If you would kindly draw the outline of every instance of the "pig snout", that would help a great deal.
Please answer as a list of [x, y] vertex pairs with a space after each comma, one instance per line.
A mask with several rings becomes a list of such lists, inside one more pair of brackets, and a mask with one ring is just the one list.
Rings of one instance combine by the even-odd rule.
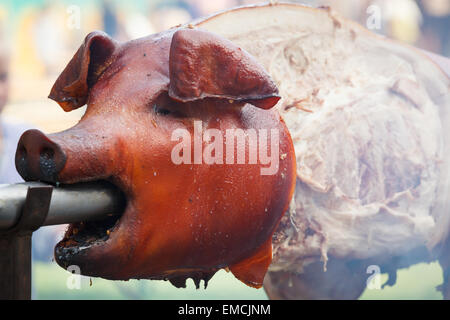
[[24, 132], [19, 141], [15, 157], [15, 162], [17, 170], [24, 180], [38, 180], [48, 182], [56, 182], [58, 174], [64, 167], [66, 160], [66, 156], [59, 145], [51, 140], [45, 134], [38, 130], [34, 129]]

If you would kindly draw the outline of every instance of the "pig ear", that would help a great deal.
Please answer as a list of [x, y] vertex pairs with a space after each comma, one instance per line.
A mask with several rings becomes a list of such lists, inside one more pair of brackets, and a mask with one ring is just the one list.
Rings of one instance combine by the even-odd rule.
[[170, 81], [169, 88], [169, 97], [182, 102], [187, 102], [210, 97], [250, 103], [265, 110], [274, 106], [279, 101], [278, 89], [262, 66], [246, 52], [227, 40], [211, 33], [204, 31], [192, 29], [182, 29], [174, 33], [171, 44], [169, 60]]
[[87, 35], [82, 45], [56, 81], [51, 90], [49, 98], [54, 100], [66, 111], [70, 111], [78, 108], [86, 104], [90, 88], [94, 85], [108, 65], [110, 64], [111, 57], [118, 44], [106, 34], [97, 30]]

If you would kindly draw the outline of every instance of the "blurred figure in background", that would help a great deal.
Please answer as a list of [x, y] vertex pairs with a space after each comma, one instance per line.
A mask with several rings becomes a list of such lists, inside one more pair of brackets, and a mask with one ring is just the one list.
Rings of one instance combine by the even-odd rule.
[[118, 29], [119, 29], [117, 16], [116, 15], [116, 11], [109, 0], [103, 0], [101, 5], [102, 11], [102, 16], [104, 31], [112, 37], [117, 37]]
[[190, 4], [195, 10], [193, 16], [195, 18], [206, 16], [219, 11], [237, 6], [238, 5], [248, 4], [261, 3], [266, 1], [249, 1], [227, 0], [213, 0], [215, 1], [207, 0], [187, 0], [186, 2]]
[[65, 20], [65, 13], [63, 7], [58, 6], [56, 2], [48, 0], [34, 12], [34, 20], [31, 27], [32, 27], [33, 44], [36, 51], [37, 57], [42, 64], [46, 75], [53, 75], [58, 73], [61, 62], [61, 52], [64, 52], [66, 47]]
[[116, 40], [121, 41], [126, 41], [146, 36], [154, 32], [147, 16], [143, 13], [137, 10], [120, 10], [112, 0], [102, 0], [100, 3], [100, 9], [102, 26], [102, 30]]
[[4, 184], [11, 183], [21, 182], [22, 180], [15, 168], [15, 161], [14, 159], [16, 147], [21, 134], [31, 126], [3, 117], [1, 113], [8, 102], [9, 92], [9, 54], [4, 43], [1, 40], [1, 35], [0, 37], [0, 183]]
[[[8, 102], [10, 85], [9, 82], [9, 52], [0, 32], [0, 184], [9, 184], [23, 182], [23, 180], [17, 172], [15, 166], [15, 154], [19, 138], [23, 132], [33, 127], [28, 124], [20, 122], [11, 118], [7, 118], [1, 113]], [[44, 227], [33, 234], [32, 250], [33, 260], [38, 260], [50, 262], [53, 256], [53, 248], [56, 243], [61, 231], [61, 227]]]
[[424, 17], [422, 27], [422, 35], [418, 42], [418, 45], [431, 51], [442, 54], [450, 58], [450, 0], [419, 0], [419, 5]]
[[196, 8], [185, 1], [176, 1], [174, 2], [163, 2], [159, 3], [154, 7], [152, 8], [150, 18], [151, 23], [155, 31], [158, 32], [174, 27], [180, 24], [186, 23], [192, 20], [196, 15]]

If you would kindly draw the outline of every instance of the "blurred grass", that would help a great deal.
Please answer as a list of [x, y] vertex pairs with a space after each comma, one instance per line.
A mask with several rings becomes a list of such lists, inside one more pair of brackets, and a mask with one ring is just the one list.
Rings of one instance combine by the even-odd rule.
[[[220, 299], [224, 300], [255, 299], [268, 299], [263, 289], [254, 289], [246, 286], [234, 278], [232, 274], [221, 270], [210, 281], [207, 289], [203, 290], [203, 282], [201, 288], [196, 290], [192, 280], [188, 280], [186, 289], [178, 289], [172, 286], [169, 282], [163, 281], [135, 280], [125, 281], [110, 281], [93, 277], [91, 287], [89, 277], [82, 277], [80, 289], [68, 289], [67, 282], [72, 275], [53, 263], [33, 262], [33, 299], [40, 299], [177, 299]], [[373, 290], [366, 289], [360, 299], [366, 300], [375, 299], [442, 299], [442, 294], [436, 290], [436, 286], [440, 285], [443, 280], [441, 269], [437, 261], [429, 264], [421, 263], [407, 269], [399, 270], [396, 285], [379, 290]], [[381, 281], [382, 285], [387, 279], [387, 274], [381, 274]]]
[[69, 289], [66, 282], [71, 279], [71, 274], [54, 263], [33, 262], [33, 299], [121, 299], [178, 299], [182, 300], [195, 299], [221, 299], [226, 300], [233, 299], [268, 299], [263, 289], [256, 289], [248, 287], [239, 281], [235, 279], [233, 275], [222, 270], [217, 273], [210, 281], [206, 290], [203, 289], [203, 280], [199, 290], [195, 289], [195, 285], [191, 279], [187, 280], [187, 289], [178, 289], [174, 287], [167, 281], [134, 280], [126, 281], [110, 281], [98, 278], [92, 278], [92, 287], [88, 277], [82, 277], [80, 289]]
[[[386, 299], [390, 300], [395, 299], [405, 299], [403, 300], [415, 299], [428, 300], [443, 299], [442, 293], [436, 290], [437, 286], [442, 284], [443, 280], [442, 270], [438, 262], [433, 262], [431, 263], [421, 263], [408, 268], [399, 270], [397, 274], [397, 281], [395, 285], [391, 287], [387, 286], [380, 290], [372, 289], [366, 289], [360, 299], [364, 300], [379, 299]], [[387, 274], [381, 274], [381, 284], [385, 283], [388, 278]]]

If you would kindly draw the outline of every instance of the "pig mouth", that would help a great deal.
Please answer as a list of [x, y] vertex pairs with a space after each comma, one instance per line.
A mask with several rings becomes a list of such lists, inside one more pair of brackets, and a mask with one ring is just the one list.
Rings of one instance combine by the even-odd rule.
[[[121, 199], [119, 201], [120, 205], [117, 212], [108, 214], [102, 219], [90, 221], [82, 221], [69, 224], [68, 228], [65, 233], [63, 238], [55, 247], [55, 258], [56, 262], [65, 268], [69, 266], [74, 258], [84, 250], [103, 245], [107, 243], [113, 236], [115, 231], [119, 228], [120, 222], [126, 211], [128, 200], [125, 193], [115, 184], [108, 180], [98, 180], [93, 182], [109, 185], [107, 186], [114, 188], [120, 196]], [[77, 183], [77, 185], [84, 184], [82, 183]]]

